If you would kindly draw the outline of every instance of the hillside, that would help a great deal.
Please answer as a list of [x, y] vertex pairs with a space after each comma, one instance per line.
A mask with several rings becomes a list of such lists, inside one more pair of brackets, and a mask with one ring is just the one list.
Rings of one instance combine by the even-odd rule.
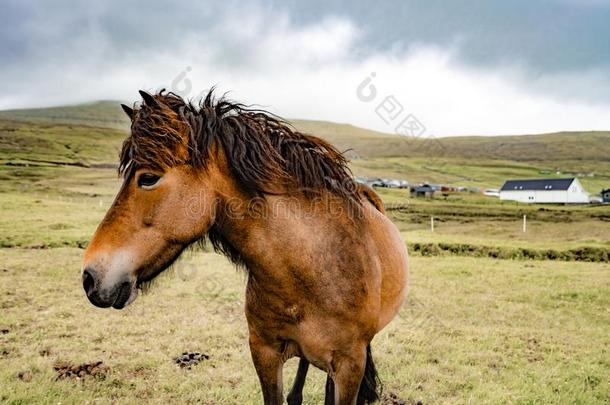
[[574, 132], [565, 132], [535, 135], [501, 136], [480, 136], [428, 138], [414, 139], [391, 134], [387, 134], [356, 127], [348, 124], [340, 124], [319, 121], [293, 120], [294, 125], [301, 130], [326, 138], [339, 147], [345, 149], [351, 148], [357, 152], [360, 157], [396, 157], [400, 156], [419, 157], [443, 157], [497, 159], [519, 161], [546, 161], [589, 160], [610, 162], [610, 131]]
[[[524, 162], [531, 161], [585, 161], [589, 160], [610, 162], [610, 132], [569, 132], [535, 135], [483, 137], [479, 136], [413, 139], [356, 127], [352, 125], [320, 121], [294, 119], [293, 123], [297, 129], [325, 138], [342, 150], [353, 149], [351, 156], [356, 158], [393, 157], [405, 156], [414, 157], [444, 157], [511, 160]], [[46, 108], [0, 111], [0, 119], [45, 123], [94, 126], [127, 130], [128, 122], [117, 101], [100, 101], [81, 105]]]
[[0, 119], [9, 120], [14, 120], [41, 123], [49, 123], [79, 125], [124, 129], [128, 128], [128, 119], [123, 112], [118, 101], [98, 101], [90, 103], [68, 106], [63, 106], [44, 108], [22, 109], [0, 111]]
[[9, 165], [68, 165], [87, 166], [93, 164], [113, 164], [117, 162], [121, 143], [126, 131], [109, 128], [93, 127], [69, 124], [34, 122], [10, 121], [0, 119], [0, 164]]
[[469, 158], [483, 157], [489, 159], [500, 159], [520, 161], [544, 161], [589, 160], [610, 162], [610, 131], [592, 131], [590, 132], [565, 132], [535, 135], [484, 137], [478, 136], [445, 138], [441, 138], [440, 142], [447, 146], [446, 154]]
[[[291, 120], [295, 127], [301, 131], [325, 138], [342, 150], [350, 150], [347, 155], [352, 161], [352, 169], [356, 175], [402, 178], [412, 182], [447, 183], [466, 186], [498, 188], [506, 178], [576, 176], [581, 177], [586, 188], [594, 192], [610, 186], [610, 132], [578, 132], [537, 135], [487, 137], [478, 136], [413, 139], [356, 127], [352, 125], [310, 120]], [[12, 165], [115, 165], [122, 140], [125, 136], [129, 123], [118, 102], [102, 101], [82, 105], [36, 109], [0, 111], [0, 163]]]

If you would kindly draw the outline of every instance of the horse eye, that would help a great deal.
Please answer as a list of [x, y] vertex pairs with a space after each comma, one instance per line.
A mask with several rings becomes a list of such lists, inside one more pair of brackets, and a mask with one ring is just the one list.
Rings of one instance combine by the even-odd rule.
[[141, 187], [151, 187], [155, 185], [160, 179], [160, 176], [155, 175], [150, 173], [145, 173], [141, 175], [140, 175], [138, 179], [138, 186]]

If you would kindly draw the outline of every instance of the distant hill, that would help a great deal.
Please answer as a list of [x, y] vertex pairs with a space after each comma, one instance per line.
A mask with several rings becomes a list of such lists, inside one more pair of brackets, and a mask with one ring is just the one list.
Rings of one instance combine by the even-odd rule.
[[508, 160], [525, 162], [530, 161], [589, 160], [610, 162], [610, 131], [574, 132], [565, 132], [535, 135], [501, 136], [476, 136], [411, 138], [397, 135], [378, 132], [357, 127], [351, 125], [320, 121], [293, 120], [294, 126], [305, 132], [320, 136], [330, 141], [341, 149], [352, 149], [361, 157], [395, 157], [399, 156], [418, 157], [476, 158]]
[[[325, 138], [342, 150], [350, 150], [349, 158], [401, 157], [433, 157], [479, 159], [497, 159], [526, 162], [531, 161], [610, 161], [610, 132], [569, 132], [538, 135], [506, 136], [482, 136], [427, 138], [416, 139], [364, 129], [347, 124], [297, 119], [292, 120], [295, 127], [301, 131]], [[57, 125], [73, 125], [116, 129], [126, 131], [129, 126], [129, 121], [122, 111], [118, 101], [100, 101], [81, 105], [46, 108], [0, 111], [0, 120], [23, 121], [33, 123], [51, 123]]]
[[21, 121], [79, 125], [125, 129], [129, 128], [129, 120], [122, 110], [118, 101], [97, 101], [97, 102], [75, 105], [44, 108], [22, 109], [0, 111], [0, 119], [16, 120]]
[[9, 165], [73, 165], [86, 166], [92, 164], [98, 164], [113, 165], [117, 163], [121, 143], [126, 134], [124, 130], [68, 124], [43, 122], [29, 122], [0, 119], [0, 164]]
[[501, 159], [519, 161], [551, 161], [574, 160], [589, 160], [610, 162], [610, 131], [591, 131], [589, 132], [565, 132], [534, 135], [483, 137], [479, 136], [446, 138], [441, 139], [442, 143], [446, 145], [445, 155], [452, 155], [469, 158], [483, 157], [493, 159]]

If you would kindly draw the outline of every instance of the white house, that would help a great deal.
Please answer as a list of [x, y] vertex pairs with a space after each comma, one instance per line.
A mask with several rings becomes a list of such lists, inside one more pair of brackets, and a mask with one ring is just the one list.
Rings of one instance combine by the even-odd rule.
[[500, 199], [516, 201], [524, 203], [589, 203], [589, 194], [585, 191], [577, 178], [567, 178], [565, 179], [542, 179], [520, 180], [510, 180], [506, 181], [500, 190]]

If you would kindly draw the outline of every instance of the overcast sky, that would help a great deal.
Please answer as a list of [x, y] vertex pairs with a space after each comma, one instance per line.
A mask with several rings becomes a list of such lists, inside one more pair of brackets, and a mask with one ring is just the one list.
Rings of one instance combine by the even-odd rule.
[[408, 116], [423, 124], [427, 135], [540, 133], [563, 130], [610, 130], [610, 0], [483, 0], [477, 1], [399, 0], [377, 3], [369, 0], [341, 1], [324, 0], [300, 1], [207, 2], [198, 0], [166, 1], [53, 1], [3, 0], [0, 4], [0, 109], [57, 105], [103, 99], [136, 101], [137, 89], [155, 90], [164, 87], [193, 98], [212, 85], [240, 101], [261, 105], [285, 117], [330, 120], [391, 132]]

